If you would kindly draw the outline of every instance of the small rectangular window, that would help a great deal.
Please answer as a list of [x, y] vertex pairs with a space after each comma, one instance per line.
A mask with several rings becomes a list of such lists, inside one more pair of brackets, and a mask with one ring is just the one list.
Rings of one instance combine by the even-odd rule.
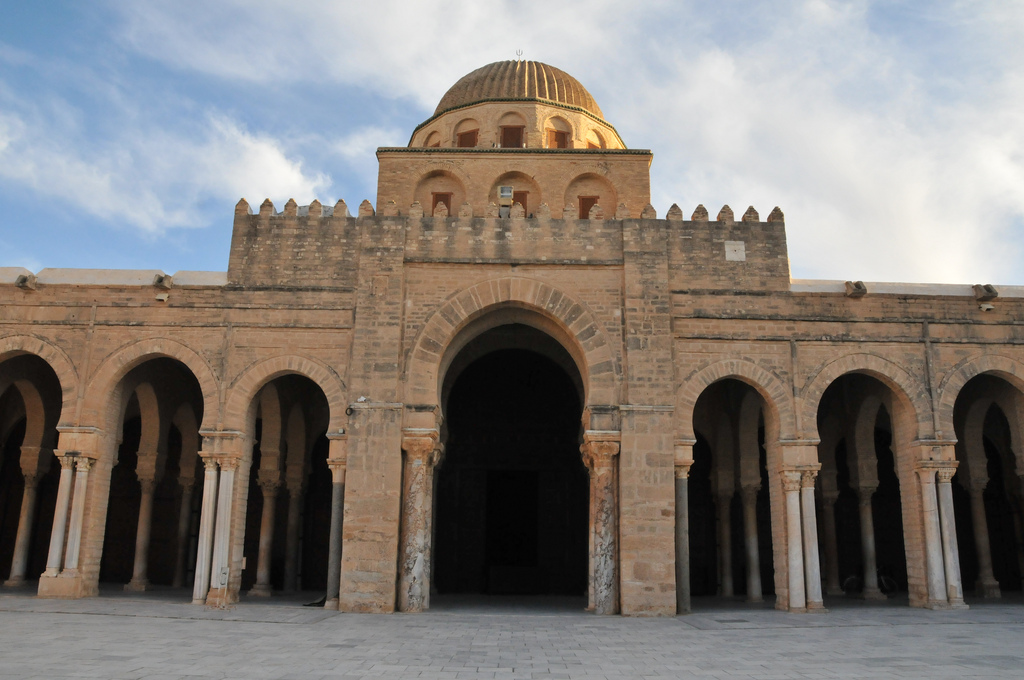
[[500, 130], [501, 148], [522, 148], [524, 143], [525, 130], [525, 126], [501, 126]]
[[547, 148], [557, 148], [562, 149], [569, 148], [569, 134], [568, 132], [551, 129], [547, 129]]
[[470, 130], [468, 131], [457, 133], [457, 147], [462, 148], [472, 148], [477, 146], [478, 142], [478, 130]]
[[513, 194], [513, 204], [518, 203], [524, 208], [525, 214], [529, 215], [528, 200], [528, 192], [524, 191], [515, 191]]
[[451, 215], [452, 193], [446, 193], [434, 192], [432, 195], [432, 205], [431, 214], [434, 214], [439, 204], [444, 204], [450, 216]]
[[589, 219], [589, 214], [592, 207], [598, 204], [599, 198], [598, 196], [578, 196], [579, 206], [579, 219]]

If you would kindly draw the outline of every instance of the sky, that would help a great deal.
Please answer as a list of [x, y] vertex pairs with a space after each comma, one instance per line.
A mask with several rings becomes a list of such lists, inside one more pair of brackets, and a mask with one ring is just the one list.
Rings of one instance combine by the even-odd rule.
[[227, 265], [234, 204], [243, 196], [255, 207], [269, 196], [279, 211], [290, 197], [300, 203], [375, 200], [377, 146], [404, 146], [415, 126], [430, 116], [445, 91], [463, 75], [490, 62], [517, 58], [542, 61], [572, 74], [589, 90], [628, 146], [653, 150], [652, 202], [661, 217], [676, 202], [688, 217], [699, 203], [713, 215], [726, 203], [739, 215], [751, 204], [765, 217], [775, 205], [784, 210], [793, 278], [1024, 285], [1024, 25], [1024, 0], [922, 2], [727, 0], [717, 2], [593, 0], [462, 2], [440, 0], [396, 1], [122, 0], [3, 2], [0, 49], [0, 266], [224, 271]]

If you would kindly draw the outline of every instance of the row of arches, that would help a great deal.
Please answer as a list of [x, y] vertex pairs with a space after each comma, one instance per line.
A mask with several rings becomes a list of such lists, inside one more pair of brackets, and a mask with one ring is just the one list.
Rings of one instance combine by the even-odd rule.
[[607, 133], [581, 119], [582, 127], [578, 128], [564, 115], [553, 113], [531, 117], [532, 123], [522, 113], [515, 111], [505, 111], [499, 114], [489, 109], [484, 116], [468, 116], [457, 118], [447, 117], [419, 134], [421, 147], [488, 148], [536, 148], [563, 149], [582, 148], [600, 150], [608, 147]]
[[[555, 207], [571, 205], [577, 209], [579, 219], [589, 219], [591, 209], [597, 205], [611, 215], [618, 204], [618, 193], [613, 183], [603, 176], [593, 172], [585, 172], [569, 179], [564, 185], [564, 189], [557, 193], [549, 187], [545, 190], [532, 176], [520, 171], [508, 171], [499, 175], [490, 185], [487, 195], [487, 203], [497, 205], [502, 204], [502, 198], [499, 194], [500, 187], [512, 187], [511, 201], [522, 206], [523, 216], [531, 218], [544, 202]], [[466, 184], [456, 174], [448, 170], [437, 169], [425, 173], [415, 185], [414, 198], [430, 215], [456, 215], [468, 199]]]
[[[0, 441], [4, 454], [0, 567], [11, 582], [37, 575], [87, 574], [134, 589], [192, 583], [196, 594], [264, 593], [336, 582], [338, 509], [343, 506], [344, 475], [330, 465], [343, 392], [331, 392], [330, 372], [312, 362], [283, 357], [255, 365], [232, 383], [222, 407], [195, 357], [167, 342], [112, 359], [96, 373], [113, 377], [106, 404], [86, 394], [79, 411], [106, 414], [105, 428], [60, 425], [60, 450], [92, 453], [86, 458], [51, 455], [69, 387], [58, 376], [59, 362], [41, 353], [6, 353], [0, 366]], [[934, 555], [929, 552], [926, 485], [951, 483], [950, 510], [936, 510], [946, 554], [939, 553], [945, 603], [955, 602], [961, 579], [988, 596], [1021, 587], [1019, 465], [1021, 390], [1009, 360], [987, 357], [966, 364], [943, 387], [957, 390], [948, 413], [957, 439], [922, 441], [921, 426], [944, 420], [921, 414], [904, 377], [879, 370], [885, 360], [845, 357], [819, 373], [829, 377], [810, 416], [821, 442], [793, 442], [798, 412], [767, 370], [738, 361], [718, 363], [683, 380], [678, 415], [689, 493], [682, 499], [688, 512], [687, 593], [789, 598], [799, 584], [809, 606], [817, 589], [874, 595], [905, 591], [913, 605], [935, 601]], [[579, 564], [587, 562], [592, 603], [617, 596], [596, 592], [602, 541], [614, 541], [614, 526], [597, 535], [595, 517], [616, 518], [603, 503], [609, 446], [576, 432], [591, 483], [584, 493], [579, 458], [548, 474], [544, 465], [482, 466], [472, 450], [495, 445], [480, 432], [466, 434], [466, 453], [445, 433], [457, 478], [485, 475], [496, 499], [526, 488], [539, 517], [553, 513], [566, 518], [565, 535], [521, 539], [525, 553], [562, 570], [560, 577], [533, 571], [533, 583], [579, 584]], [[568, 332], [555, 313], [523, 304], [484, 305], [449, 334], [444, 355], [431, 370], [444, 409], [474, 365], [503, 350], [544, 355], [566, 374], [580, 413], [615, 397], [600, 385], [615, 354], [595, 336], [582, 309]], [[476, 532], [475, 550], [484, 549], [485, 583], [509, 583], [516, 569], [531, 574], [530, 565], [502, 564]], [[473, 500], [462, 483], [438, 477], [437, 518]], [[203, 522], [245, 524], [235, 546], [215, 542]], [[474, 528], [438, 526], [437, 546], [448, 554], [452, 535], [474, 535]], [[795, 530], [805, 540], [800, 559], [821, 571], [795, 569], [790, 550]], [[553, 484], [577, 502], [541, 512]], [[543, 545], [578, 546], [559, 560], [540, 559]], [[468, 583], [466, 574], [446, 574], [443, 558], [437, 556], [438, 582]], [[921, 448], [939, 450], [935, 466], [922, 466]], [[591, 517], [586, 539], [578, 532], [582, 515]], [[36, 499], [25, 507], [34, 474]]]

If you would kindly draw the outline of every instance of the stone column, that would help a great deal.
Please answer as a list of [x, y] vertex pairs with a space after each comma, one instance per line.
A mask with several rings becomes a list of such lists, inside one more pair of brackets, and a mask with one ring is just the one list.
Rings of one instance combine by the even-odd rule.
[[935, 469], [930, 467], [920, 467], [916, 469], [920, 480], [922, 499], [921, 511], [924, 526], [928, 597], [928, 606], [932, 608], [945, 608], [948, 604], [943, 559], [942, 543], [937, 498], [935, 484]]
[[716, 506], [718, 518], [719, 548], [720, 594], [724, 597], [732, 597], [734, 593], [734, 588], [732, 572], [731, 535], [731, 492], [720, 492], [716, 497]]
[[433, 479], [433, 470], [439, 459], [440, 452], [436, 439], [428, 436], [403, 438], [402, 445], [404, 453], [402, 513], [399, 552], [399, 576], [398, 609], [404, 612], [421, 612], [429, 608], [432, 527], [431, 522]]
[[62, 576], [77, 576], [84, 516], [84, 510], [88, 484], [89, 472], [94, 462], [92, 458], [78, 457], [76, 461], [76, 468], [75, 481], [69, 526], [64, 568], [61, 572]]
[[824, 611], [821, 587], [820, 562], [818, 544], [814, 488], [817, 470], [803, 470], [801, 480], [802, 522], [803, 539], [806, 604], [808, 611]]
[[976, 594], [986, 598], [1001, 598], [1001, 592], [999, 584], [994, 577], [992, 566], [991, 551], [986, 512], [984, 502], [984, 489], [988, 481], [985, 477], [978, 475], [976, 471], [972, 469], [970, 499], [972, 522], [974, 531], [979, 574], [975, 589]]
[[285, 559], [284, 592], [294, 592], [298, 590], [298, 568], [299, 536], [304, 486], [304, 480], [289, 480], [287, 487], [289, 494], [289, 502], [286, 527], [286, 548]]
[[213, 537], [213, 549], [210, 590], [207, 596], [207, 604], [218, 606], [228, 604], [231, 598], [228, 592], [230, 575], [231, 527], [232, 506], [234, 501], [234, 480], [240, 461], [237, 457], [223, 457], [218, 460], [220, 468], [217, 509]]
[[618, 542], [618, 491], [617, 468], [620, 446], [618, 441], [596, 439], [583, 443], [584, 455], [590, 459], [591, 475], [591, 495], [594, 512], [592, 532], [593, 536], [592, 574], [594, 598], [594, 612], [598, 614], [618, 614], [619, 608]]
[[325, 604], [325, 609], [337, 610], [338, 606], [340, 582], [344, 512], [344, 503], [346, 472], [346, 464], [328, 461], [332, 474], [332, 497], [329, 542], [329, 561], [327, 573], [327, 584]]
[[[275, 475], [271, 472], [261, 470], [259, 484], [263, 497], [263, 505], [257, 563], [257, 575], [256, 582], [249, 592], [249, 596], [267, 597], [271, 595], [270, 577], [271, 573], [271, 556], [273, 541], [277, 494], [280, 487], [279, 475]], [[263, 479], [268, 473], [270, 478]]]
[[873, 523], [873, 510], [872, 499], [877, 487], [873, 485], [861, 485], [859, 489], [859, 512], [861, 532], [863, 571], [863, 589], [862, 598], [870, 600], [883, 600], [887, 597], [880, 591], [877, 575], [877, 562], [875, 538]]
[[71, 497], [75, 460], [73, 456], [59, 455], [58, 459], [61, 469], [53, 524], [51, 532], [47, 562], [44, 576], [51, 577], [58, 576], [63, 565], [64, 549], [69, 508]]
[[802, 527], [800, 492], [802, 475], [799, 471], [787, 470], [782, 472], [782, 483], [785, 497], [788, 565], [789, 610], [796, 612], [807, 611], [804, 567], [803, 560]]
[[675, 566], [677, 609], [678, 614], [688, 613], [692, 610], [691, 601], [689, 551], [688, 508], [688, 480], [689, 464], [676, 464], [675, 469]]
[[37, 487], [39, 478], [36, 474], [24, 474], [24, 488], [11, 568], [9, 579], [3, 584], [7, 586], [18, 586], [24, 583], [35, 513]]
[[746, 485], [742, 489], [744, 520], [744, 533], [746, 553], [747, 575], [747, 602], [761, 602], [763, 598], [760, 570], [757, 517], [757, 495], [761, 485]]
[[211, 580], [214, 523], [217, 509], [217, 499], [219, 468], [217, 461], [213, 458], [203, 457], [204, 473], [203, 492], [196, 560], [193, 596], [193, 604], [201, 604], [205, 603]]
[[830, 490], [823, 493], [823, 501], [824, 537], [826, 564], [826, 592], [830, 595], [839, 595], [843, 593], [840, 581], [835, 516], [835, 505], [839, 492]]
[[175, 570], [172, 582], [172, 587], [183, 587], [185, 568], [188, 548], [189, 526], [191, 515], [191, 502], [194, 486], [194, 479], [184, 478], [180, 480], [182, 489], [177, 536], [177, 544]]
[[954, 608], [966, 608], [963, 598], [963, 591], [959, 560], [959, 553], [956, 532], [951, 480], [956, 471], [956, 462], [952, 461], [950, 466], [937, 469], [938, 485], [938, 497], [940, 521], [940, 529], [942, 536], [942, 550], [948, 599], [949, 604]]
[[129, 583], [125, 585], [124, 591], [141, 592], [146, 590], [149, 584], [148, 579], [148, 551], [150, 542], [152, 522], [152, 512], [155, 488], [157, 483], [155, 479], [147, 478], [140, 478], [141, 498], [137, 525], [136, 544], [134, 557], [133, 576]]

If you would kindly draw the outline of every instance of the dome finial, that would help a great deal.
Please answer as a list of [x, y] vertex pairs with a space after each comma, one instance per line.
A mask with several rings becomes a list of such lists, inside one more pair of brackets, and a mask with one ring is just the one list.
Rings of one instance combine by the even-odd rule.
[[517, 61], [522, 61], [523, 50], [519, 49], [516, 50]]

